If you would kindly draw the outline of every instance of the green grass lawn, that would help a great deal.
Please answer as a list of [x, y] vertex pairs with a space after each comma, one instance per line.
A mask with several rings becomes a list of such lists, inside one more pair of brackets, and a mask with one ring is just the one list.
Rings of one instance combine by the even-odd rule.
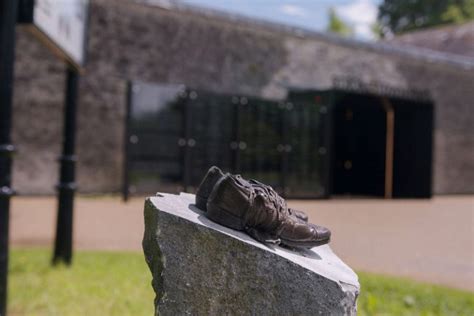
[[[50, 267], [50, 252], [42, 249], [14, 249], [11, 253], [9, 287], [9, 316], [20, 315], [84, 315], [88, 316], [101, 315], [152, 315], [154, 294], [150, 284], [151, 276], [142, 255], [137, 253], [76, 252], [73, 266], [69, 268], [62, 266], [54, 268]], [[359, 273], [362, 290], [359, 300], [359, 315], [474, 315], [474, 294], [415, 282], [404, 279], [381, 276], [365, 273]]]

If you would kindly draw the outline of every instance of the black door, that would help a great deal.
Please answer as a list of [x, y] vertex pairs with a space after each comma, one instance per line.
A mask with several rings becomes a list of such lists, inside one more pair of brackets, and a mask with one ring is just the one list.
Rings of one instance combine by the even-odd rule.
[[412, 197], [427, 198], [432, 196], [432, 158], [433, 136], [433, 112], [434, 108], [432, 103], [399, 99], [392, 99], [391, 102], [394, 108], [395, 114], [394, 164], [393, 193], [394, 197]]
[[375, 96], [351, 93], [338, 93], [334, 100], [334, 153], [332, 194], [348, 194], [368, 196], [384, 196], [385, 190], [385, 163], [386, 141], [386, 113], [380, 98]]

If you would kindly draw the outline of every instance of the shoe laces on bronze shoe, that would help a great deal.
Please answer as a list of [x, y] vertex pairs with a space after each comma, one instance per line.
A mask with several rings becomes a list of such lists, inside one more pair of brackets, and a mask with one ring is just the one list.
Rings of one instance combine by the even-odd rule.
[[289, 220], [290, 214], [285, 202], [282, 198], [275, 194], [265, 186], [248, 186], [249, 194], [249, 208], [245, 215], [245, 222], [248, 228], [263, 231], [273, 236], [278, 236], [285, 222]]
[[268, 186], [250, 186], [249, 207], [247, 211], [245, 220], [247, 233], [256, 239], [262, 242], [280, 244], [297, 248], [310, 248], [328, 243], [330, 239], [330, 232], [327, 228], [305, 222], [291, 215], [284, 199], [277, 194]]
[[[278, 200], [279, 200], [279, 203], [286, 205], [286, 201], [270, 186], [264, 184], [256, 180], [252, 179], [248, 181], [252, 186], [258, 187], [262, 187], [267, 193], [269, 195]], [[308, 217], [306, 213], [302, 211], [296, 210], [291, 208], [287, 208], [290, 215], [291, 216], [295, 217], [295, 218], [304, 222], [308, 222]]]

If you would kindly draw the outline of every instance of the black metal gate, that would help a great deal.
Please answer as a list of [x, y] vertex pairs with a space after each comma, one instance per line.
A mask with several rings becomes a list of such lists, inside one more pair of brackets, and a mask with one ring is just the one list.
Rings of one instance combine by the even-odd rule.
[[180, 85], [159, 85], [134, 82], [129, 84], [129, 102], [128, 106], [123, 194], [126, 199], [130, 193], [147, 194], [158, 191], [175, 193], [181, 191], [194, 192], [204, 174], [210, 166], [215, 165], [228, 172], [239, 173], [248, 178], [253, 178], [270, 185], [286, 197], [313, 198], [326, 197], [329, 192], [329, 156], [330, 138], [327, 131], [330, 127], [328, 100], [324, 94], [311, 100], [296, 97], [290, 102], [279, 102], [244, 96], [231, 96], [190, 89]]
[[[318, 153], [303, 152], [301, 157], [313, 157], [307, 161], [323, 167], [310, 178], [309, 166], [304, 167], [297, 163], [289, 163], [290, 168], [296, 166], [302, 168], [300, 175], [294, 178], [300, 183], [299, 192], [303, 191], [300, 185], [307, 180], [310, 188], [314, 182], [326, 184], [325, 195], [349, 195], [372, 196], [391, 198], [429, 198], [432, 194], [432, 169], [434, 105], [428, 95], [422, 91], [410, 91], [379, 86], [366, 86], [356, 82], [356, 85], [345, 85], [324, 91], [311, 90], [305, 91], [293, 91], [288, 98], [297, 106], [305, 106], [295, 113], [307, 112], [319, 109], [321, 115], [326, 112], [325, 117], [309, 124], [304, 122], [308, 115], [297, 115], [301, 121], [291, 129], [294, 133], [304, 133], [306, 128], [314, 128], [314, 133], [322, 137]], [[295, 135], [295, 141], [305, 142], [303, 135]], [[319, 107], [303, 105], [312, 103], [319, 104]], [[295, 161], [305, 161], [298, 156]], [[293, 183], [289, 183], [288, 188], [294, 188]], [[320, 156], [327, 152], [326, 158]], [[292, 118], [290, 113], [286, 118]]]

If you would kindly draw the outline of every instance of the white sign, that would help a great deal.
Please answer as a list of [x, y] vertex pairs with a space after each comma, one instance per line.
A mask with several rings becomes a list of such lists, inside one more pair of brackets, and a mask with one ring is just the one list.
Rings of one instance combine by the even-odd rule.
[[89, 0], [36, 0], [34, 5], [33, 18], [33, 24], [51, 41], [73, 62], [79, 66], [84, 66], [85, 61], [87, 21], [88, 21], [88, 12]]

